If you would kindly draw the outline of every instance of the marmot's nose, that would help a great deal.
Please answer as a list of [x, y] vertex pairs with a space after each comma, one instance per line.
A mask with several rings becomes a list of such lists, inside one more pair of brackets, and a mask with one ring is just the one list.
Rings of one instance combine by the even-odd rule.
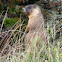
[[21, 11], [26, 12], [26, 9], [24, 8], [21, 9], [23, 10]]

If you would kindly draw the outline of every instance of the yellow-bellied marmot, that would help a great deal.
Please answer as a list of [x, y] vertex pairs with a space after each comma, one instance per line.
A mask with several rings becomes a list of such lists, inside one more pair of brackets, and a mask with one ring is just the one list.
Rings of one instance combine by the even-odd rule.
[[38, 5], [34, 4], [29, 4], [31, 5], [28, 5], [23, 8], [23, 12], [27, 15], [28, 15], [29, 21], [28, 19], [28, 24], [25, 31], [26, 35], [25, 40], [28, 42], [30, 42], [32, 37], [33, 39], [37, 36], [39, 36], [41, 41], [46, 41], [46, 37], [44, 29], [44, 19], [40, 9]]

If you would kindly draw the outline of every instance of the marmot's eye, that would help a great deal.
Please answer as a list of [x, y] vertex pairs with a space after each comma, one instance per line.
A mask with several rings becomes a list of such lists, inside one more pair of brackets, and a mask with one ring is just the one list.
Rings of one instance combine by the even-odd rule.
[[28, 7], [28, 9], [31, 9], [31, 7]]

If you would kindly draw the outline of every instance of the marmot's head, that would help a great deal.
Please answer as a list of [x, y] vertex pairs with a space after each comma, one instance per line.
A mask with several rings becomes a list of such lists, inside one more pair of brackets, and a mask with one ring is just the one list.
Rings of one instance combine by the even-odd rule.
[[31, 5], [28, 5], [23, 8], [22, 9], [25, 14], [29, 16], [32, 15], [38, 15], [36, 14], [41, 13], [41, 11], [38, 5], [34, 4], [29, 4]]

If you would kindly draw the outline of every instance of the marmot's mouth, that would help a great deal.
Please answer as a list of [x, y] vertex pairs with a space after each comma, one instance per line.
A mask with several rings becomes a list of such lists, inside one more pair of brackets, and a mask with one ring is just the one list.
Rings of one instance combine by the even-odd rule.
[[24, 8], [22, 8], [23, 13], [27, 15], [26, 9]]
[[23, 12], [26, 13], [26, 9], [24, 8], [22, 8]]

